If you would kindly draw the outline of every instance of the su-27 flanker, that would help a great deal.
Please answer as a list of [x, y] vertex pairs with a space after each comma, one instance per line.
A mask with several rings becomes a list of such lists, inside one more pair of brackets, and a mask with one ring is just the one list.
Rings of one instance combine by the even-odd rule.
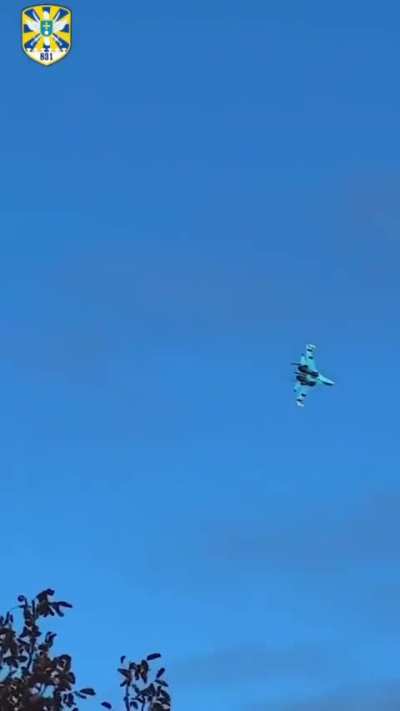
[[305, 399], [310, 389], [318, 385], [324, 385], [333, 386], [335, 382], [320, 373], [317, 369], [314, 357], [316, 346], [311, 344], [306, 344], [306, 354], [301, 354], [300, 362], [292, 363], [292, 365], [296, 365], [297, 369], [295, 373], [296, 379], [294, 390], [296, 394], [296, 402], [298, 406], [303, 407]]

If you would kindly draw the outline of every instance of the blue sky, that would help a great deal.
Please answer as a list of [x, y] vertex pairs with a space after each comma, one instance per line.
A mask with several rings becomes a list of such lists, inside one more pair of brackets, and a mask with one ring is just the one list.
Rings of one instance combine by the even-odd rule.
[[[80, 686], [95, 685], [100, 698], [119, 702], [117, 667], [121, 653], [133, 658], [159, 650], [167, 667], [176, 711], [337, 711], [391, 711], [399, 707], [399, 549], [398, 414], [400, 173], [398, 64], [400, 11], [397, 3], [338, 3], [205, 0], [111, 4], [69, 2], [74, 14], [73, 51], [61, 64], [46, 70], [25, 58], [19, 46], [19, 3], [0, 9], [4, 43], [0, 174], [2, 217], [0, 264], [2, 332], [1, 488], [3, 543], [1, 609], [12, 607], [19, 592], [32, 596], [49, 585], [75, 608], [53, 628], [59, 633], [58, 651], [72, 653]], [[308, 341], [317, 343], [320, 368], [338, 383], [335, 389], [315, 392], [302, 412], [294, 405], [290, 365]]]

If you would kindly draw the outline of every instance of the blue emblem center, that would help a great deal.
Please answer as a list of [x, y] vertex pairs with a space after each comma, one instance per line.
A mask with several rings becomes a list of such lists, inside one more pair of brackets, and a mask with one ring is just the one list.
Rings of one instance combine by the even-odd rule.
[[43, 20], [45, 21], [41, 21], [40, 26], [41, 33], [43, 36], [48, 37], [52, 35], [53, 31], [53, 22], [48, 20]]

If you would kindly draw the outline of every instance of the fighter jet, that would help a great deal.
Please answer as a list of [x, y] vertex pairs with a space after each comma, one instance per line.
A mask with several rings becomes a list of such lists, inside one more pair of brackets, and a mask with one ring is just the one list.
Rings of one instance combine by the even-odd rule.
[[295, 373], [296, 379], [294, 390], [296, 394], [296, 402], [299, 407], [304, 407], [304, 402], [309, 390], [309, 389], [321, 384], [330, 386], [334, 385], [334, 382], [321, 374], [317, 369], [314, 357], [316, 346], [311, 344], [306, 344], [306, 355], [302, 354], [300, 361], [292, 364], [297, 366], [297, 369]]

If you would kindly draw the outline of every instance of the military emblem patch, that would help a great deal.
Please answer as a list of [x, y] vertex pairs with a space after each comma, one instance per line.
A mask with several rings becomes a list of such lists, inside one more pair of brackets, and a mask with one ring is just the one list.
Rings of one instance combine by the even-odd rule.
[[25, 8], [22, 12], [22, 44], [24, 53], [31, 59], [44, 66], [49, 66], [63, 59], [70, 52], [72, 39], [71, 28], [71, 11], [67, 8], [57, 5], [38, 5]]

